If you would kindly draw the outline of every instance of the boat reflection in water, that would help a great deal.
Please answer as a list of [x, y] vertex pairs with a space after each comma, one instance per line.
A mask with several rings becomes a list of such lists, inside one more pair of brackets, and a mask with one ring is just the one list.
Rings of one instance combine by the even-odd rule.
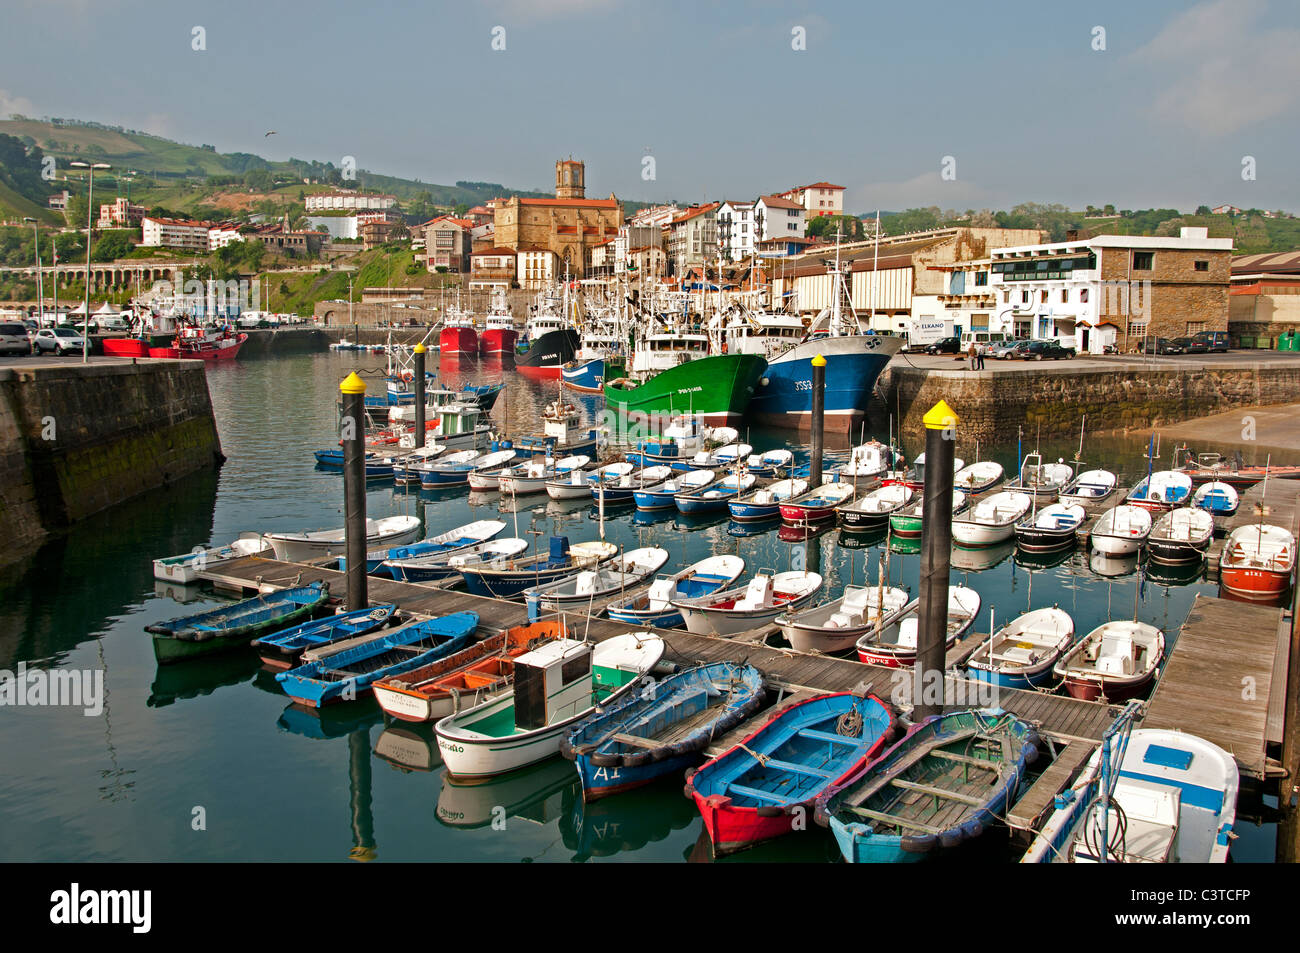
[[1072, 547], [1053, 551], [1039, 552], [1034, 552], [1016, 548], [1013, 559], [1016, 564], [1033, 572], [1059, 567], [1069, 561], [1075, 556], [1075, 551]]
[[1168, 587], [1179, 587], [1197, 584], [1204, 581], [1206, 565], [1204, 560], [1181, 564], [1165, 564], [1149, 560], [1145, 568], [1145, 577], [1150, 582]]
[[[154, 709], [165, 706], [178, 700], [210, 695], [219, 688], [249, 682], [255, 678], [260, 666], [259, 660], [251, 653], [237, 653], [214, 657], [198, 665], [159, 665], [146, 704]], [[179, 587], [169, 584], [160, 584], [170, 589]]]
[[374, 748], [375, 755], [399, 770], [405, 772], [428, 772], [442, 766], [432, 726], [423, 724], [393, 724], [385, 728], [377, 738]]
[[825, 535], [836, 527], [832, 521], [800, 526], [794, 526], [783, 523], [778, 530], [778, 539], [784, 542], [794, 543], [812, 540]]
[[969, 549], [954, 545], [951, 552], [950, 563], [952, 569], [967, 572], [981, 572], [992, 568], [1003, 562], [1017, 548], [1014, 539], [1008, 539], [989, 548]]
[[695, 806], [681, 795], [681, 777], [663, 778], [647, 786], [589, 802], [576, 796], [572, 808], [561, 821], [560, 828], [564, 845], [575, 852], [574, 861], [584, 861], [593, 857], [607, 857], [623, 852], [638, 852], [648, 844], [662, 841], [675, 831], [684, 830], [700, 818]]
[[1095, 575], [1105, 578], [1117, 578], [1133, 574], [1138, 569], [1140, 558], [1138, 553], [1121, 556], [1107, 555], [1092, 549], [1089, 559], [1089, 568]]
[[1221, 598], [1246, 604], [1264, 607], [1285, 607], [1291, 605], [1291, 589], [1287, 589], [1270, 598], [1251, 597], [1227, 588], [1220, 583], [1217, 594]]
[[158, 598], [168, 598], [175, 602], [182, 604], [187, 604], [207, 598], [213, 598], [211, 594], [205, 592], [202, 584], [187, 585], [163, 581], [155, 579], [154, 595]]
[[[295, 703], [288, 704], [277, 721], [277, 725], [281, 730], [316, 740], [334, 739], [369, 729], [383, 720], [382, 710], [370, 698], [364, 701], [321, 708], [311, 708]], [[258, 673], [255, 683], [269, 673], [264, 670]], [[273, 673], [270, 677], [272, 685], [276, 685]], [[277, 686], [276, 693], [282, 695]]]
[[915, 555], [921, 552], [922, 541], [920, 537], [905, 537], [893, 536], [890, 541], [889, 546], [891, 552], [902, 555]]
[[887, 524], [864, 531], [849, 531], [841, 529], [837, 537], [837, 543], [842, 549], [857, 550], [869, 549], [881, 545], [889, 534]]
[[551, 758], [539, 764], [480, 783], [462, 783], [444, 774], [436, 811], [437, 820], [444, 826], [461, 829], [474, 829], [493, 826], [494, 820], [498, 827], [509, 817], [516, 817], [541, 825], [560, 819], [571, 807], [573, 800], [581, 800], [578, 776], [571, 762], [557, 758]]

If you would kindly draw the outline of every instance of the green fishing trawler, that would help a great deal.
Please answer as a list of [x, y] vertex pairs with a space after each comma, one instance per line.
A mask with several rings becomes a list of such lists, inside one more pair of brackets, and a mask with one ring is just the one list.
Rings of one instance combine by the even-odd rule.
[[604, 388], [607, 405], [621, 414], [686, 414], [700, 419], [706, 424], [715, 426], [734, 425], [745, 412], [768, 363], [761, 355], [733, 354], [706, 357], [681, 364], [663, 371], [639, 385], [625, 379], [607, 383]]

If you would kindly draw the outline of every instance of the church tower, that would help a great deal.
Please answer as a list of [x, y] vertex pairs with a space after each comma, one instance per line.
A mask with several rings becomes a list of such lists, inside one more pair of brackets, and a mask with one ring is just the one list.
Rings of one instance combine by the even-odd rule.
[[557, 199], [585, 199], [584, 162], [571, 159], [556, 161], [556, 185], [555, 194]]

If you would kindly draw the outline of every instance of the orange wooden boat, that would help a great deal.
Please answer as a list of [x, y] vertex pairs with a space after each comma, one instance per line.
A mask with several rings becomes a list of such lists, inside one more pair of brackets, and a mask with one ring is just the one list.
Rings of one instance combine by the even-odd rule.
[[376, 699], [385, 713], [400, 720], [411, 722], [430, 722], [481, 703], [510, 688], [513, 682], [513, 659], [547, 641], [566, 636], [563, 622], [545, 621], [515, 627], [486, 639], [467, 649], [432, 664], [407, 672], [396, 678], [378, 681], [373, 686]]

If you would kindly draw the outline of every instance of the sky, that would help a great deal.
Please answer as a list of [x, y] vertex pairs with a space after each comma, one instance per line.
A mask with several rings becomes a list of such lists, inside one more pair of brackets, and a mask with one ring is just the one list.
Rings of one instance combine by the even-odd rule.
[[943, 209], [1006, 208], [1023, 201], [1139, 208], [1230, 204], [1300, 212], [1300, 5], [1289, 0], [1022, 2], [680, 2], [676, 0], [418, 0], [8, 0], [0, 39], [0, 115], [57, 116], [99, 121], [230, 151], [335, 162], [352, 155], [360, 168], [442, 184], [473, 180], [551, 191], [556, 159], [585, 159], [587, 194], [644, 201], [742, 199], [822, 180], [845, 186], [849, 212], [936, 205]]

